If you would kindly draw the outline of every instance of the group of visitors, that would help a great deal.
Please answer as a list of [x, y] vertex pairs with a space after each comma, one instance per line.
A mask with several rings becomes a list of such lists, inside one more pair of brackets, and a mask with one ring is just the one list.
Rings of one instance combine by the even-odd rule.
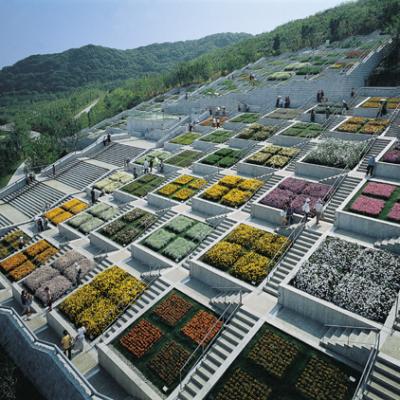
[[278, 108], [290, 108], [291, 102], [291, 101], [289, 96], [286, 96], [283, 100], [282, 96], [278, 96], [276, 100], [275, 107]]
[[37, 232], [40, 233], [48, 229], [48, 221], [46, 217], [42, 215], [39, 215], [34, 218], [34, 224]]
[[[153, 172], [154, 164], [158, 165], [158, 171], [159, 173], [163, 173], [164, 169], [164, 163], [162, 159], [158, 159], [158, 157], [154, 157], [156, 158], [150, 158], [150, 160], [149, 161], [146, 157], [143, 164], [143, 173], [146, 174], [151, 173]], [[137, 178], [136, 168], [134, 168], [134, 176], [136, 175]]]
[[321, 103], [328, 100], [325, 96], [325, 94], [323, 90], [322, 89], [317, 92], [317, 103]]
[[[295, 210], [292, 203], [293, 199], [289, 199], [285, 207], [281, 212], [282, 222], [282, 226], [291, 226], [293, 223]], [[323, 214], [324, 204], [322, 199], [318, 198], [313, 208], [316, 218], [316, 225], [319, 225], [320, 220]], [[302, 222], [307, 223], [311, 212], [311, 205], [310, 207], [311, 200], [310, 198], [306, 198], [302, 206], [302, 211], [304, 215]]]
[[376, 118], [381, 118], [386, 115], [387, 115], [388, 111], [387, 110], [387, 99], [381, 99], [379, 103], [379, 109]]
[[63, 336], [61, 339], [61, 346], [64, 353], [70, 361], [72, 358], [72, 349], [76, 350], [78, 353], [83, 351], [86, 329], [84, 325], [83, 325], [77, 330], [77, 334], [74, 340], [69, 332], [66, 330], [63, 331]]
[[238, 107], [238, 112], [249, 112], [250, 110], [249, 106], [246, 104], [242, 104], [242, 106], [239, 102]]
[[103, 137], [103, 143], [104, 147], [110, 144], [111, 144], [111, 134], [109, 133], [107, 133], [107, 135]]
[[219, 117], [213, 117], [212, 122], [212, 127], [219, 128], [221, 127], [221, 121]]

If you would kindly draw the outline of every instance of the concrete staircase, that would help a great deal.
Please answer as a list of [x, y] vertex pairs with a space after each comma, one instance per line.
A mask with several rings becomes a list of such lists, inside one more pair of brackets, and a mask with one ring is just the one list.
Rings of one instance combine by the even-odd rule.
[[226, 217], [223, 217], [219, 223], [213, 231], [206, 237], [189, 257], [183, 262], [182, 267], [187, 268], [185, 269], [190, 269], [190, 260], [194, 258], [209, 245], [214, 242], [218, 239], [226, 235], [228, 230], [234, 225], [236, 224], [236, 221]]
[[329, 223], [334, 223], [335, 219], [335, 215], [336, 211], [340, 206], [348, 197], [349, 195], [361, 181], [361, 179], [354, 177], [346, 176], [335, 193], [332, 197], [324, 211], [324, 215], [322, 220]]
[[159, 299], [165, 295], [166, 291], [170, 288], [170, 284], [161, 278], [158, 278], [152, 282], [133, 304], [125, 310], [125, 311], [111, 327], [103, 334], [101, 338], [101, 342], [103, 342], [114, 335], [116, 331], [121, 331], [127, 327], [133, 320], [137, 318], [138, 314], [146, 311], [154, 305]]
[[381, 352], [377, 356], [364, 393], [363, 394], [363, 400], [396, 400], [400, 399], [400, 366], [398, 362]]
[[387, 147], [390, 142], [390, 141], [386, 139], [383, 139], [377, 138], [374, 143], [366, 154], [361, 162], [358, 167], [357, 170], [359, 172], [365, 173], [367, 169], [367, 167], [368, 161], [371, 156], [375, 156], [376, 157]]
[[216, 375], [224, 363], [241, 344], [245, 339], [246, 336], [253, 327], [257, 323], [258, 319], [240, 307], [236, 312], [231, 320], [223, 327], [222, 331], [206, 353], [191, 372], [187, 380], [179, 394], [174, 398], [180, 400], [200, 399], [205, 397], [205, 393], [201, 393], [202, 390], [213, 376]]
[[107, 163], [113, 165], [120, 167], [124, 166], [124, 161], [127, 159], [131, 160], [131, 159], [135, 158], [143, 152], [144, 152], [144, 149], [118, 143], [113, 143], [110, 145], [105, 147], [105, 149], [96, 154], [92, 159]]
[[375, 343], [376, 335], [374, 332], [368, 329], [358, 329], [342, 327], [330, 326], [320, 340], [320, 345], [328, 350], [341, 355], [353, 361], [363, 367], [367, 361], [371, 350]]
[[5, 227], [11, 225], [12, 225], [12, 221], [10, 221], [7, 217], [2, 214], [0, 214], [0, 228]]
[[376, 248], [384, 250], [395, 253], [400, 254], [400, 236], [396, 237], [393, 237], [378, 241], [375, 242], [374, 245]]
[[100, 261], [96, 262], [96, 264], [94, 268], [81, 280], [83, 285], [87, 283], [100, 273], [107, 269], [109, 267], [114, 264], [109, 260], [110, 259], [105, 258]]
[[251, 213], [252, 204], [262, 197], [275, 185], [283, 179], [281, 176], [276, 175], [272, 175], [271, 177], [266, 180], [266, 182], [245, 205], [242, 210], [244, 212]]
[[29, 185], [18, 191], [14, 192], [9, 195], [5, 196], [3, 200], [30, 218], [44, 211], [45, 206], [48, 205], [53, 204], [66, 195], [62, 192], [43, 183], [39, 182], [34, 185]]
[[104, 168], [82, 161], [80, 161], [67, 170], [63, 172], [57, 176], [56, 180], [70, 186], [71, 187], [80, 190], [90, 185], [95, 181], [109, 171]]
[[322, 235], [321, 233], [305, 228], [295, 242], [289, 249], [283, 258], [278, 264], [276, 269], [271, 273], [263, 290], [268, 293], [278, 298], [278, 293], [279, 287], [282, 282], [294, 269], [307, 252], [309, 251]]

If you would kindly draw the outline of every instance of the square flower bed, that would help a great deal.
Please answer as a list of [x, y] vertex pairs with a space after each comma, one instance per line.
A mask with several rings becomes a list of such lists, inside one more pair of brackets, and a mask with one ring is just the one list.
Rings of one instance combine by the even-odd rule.
[[63, 222], [84, 210], [88, 208], [88, 204], [78, 199], [73, 198], [60, 206], [47, 211], [44, 215], [47, 219], [55, 225], [57, 225], [62, 222]]
[[229, 168], [238, 162], [244, 156], [245, 152], [241, 150], [230, 148], [224, 148], [218, 150], [210, 155], [207, 156], [199, 161], [200, 163], [209, 165], [216, 166], [223, 168]]
[[116, 208], [112, 206], [105, 203], [99, 202], [90, 208], [86, 211], [70, 219], [67, 223], [69, 225], [85, 234], [87, 234], [100, 227], [105, 223], [112, 219], [118, 212]]
[[[201, 122], [200, 125], [205, 126], [214, 126], [213, 118], [215, 117], [210, 116], [210, 117]], [[219, 118], [220, 120], [220, 125], [222, 126], [228, 119], [228, 117], [224, 116], [220, 116], [216, 118]]]
[[125, 246], [129, 244], [142, 234], [158, 220], [157, 216], [139, 208], [135, 208], [119, 218], [100, 229], [100, 233], [110, 239], [123, 246]]
[[362, 142], [352, 141], [348, 141], [337, 139], [328, 139], [317, 144], [317, 146], [310, 151], [303, 162], [337, 168], [345, 168], [352, 169], [358, 164], [366, 149], [366, 145]]
[[103, 191], [106, 193], [111, 193], [125, 184], [132, 180], [132, 175], [126, 172], [122, 171], [118, 171], [103, 179], [95, 183], [94, 187], [99, 190]]
[[[163, 299], [150, 308], [144, 315], [127, 328], [111, 342], [112, 349], [117, 352], [127, 365], [133, 365], [148, 380], [163, 393], [169, 395], [179, 383], [179, 372], [192, 352], [197, 348], [197, 343], [209, 340], [207, 335], [217, 320], [214, 312], [180, 292], [174, 289]], [[189, 371], [196, 359], [194, 358], [184, 371], [182, 377]], [[211, 330], [209, 336], [212, 337], [220, 331]]]
[[201, 196], [203, 199], [214, 202], [220, 203], [227, 206], [236, 208], [241, 206], [247, 202], [262, 186], [263, 182], [256, 179], [247, 179], [237, 176], [231, 176], [227, 175], [219, 180], [219, 181], [204, 192]]
[[[325, 400], [351, 400], [356, 387], [360, 374], [347, 366], [276, 328], [265, 323], [255, 336], [235, 360], [213, 388], [208, 398], [219, 400], [246, 399]], [[354, 377], [354, 382], [349, 378]]]
[[188, 132], [183, 134], [182, 134], [172, 139], [170, 142], [171, 143], [183, 145], [191, 145], [193, 142], [201, 137], [201, 134], [193, 132]]
[[389, 220], [393, 222], [400, 222], [396, 217], [397, 204], [400, 200], [400, 187], [395, 185], [371, 181], [366, 183], [354, 197], [350, 201], [344, 209], [348, 211], [365, 215], [369, 217], [376, 218], [383, 220]]
[[160, 159], [164, 161], [172, 156], [172, 153], [169, 152], [164, 150], [155, 149], [145, 154], [134, 161], [136, 164], [143, 165], [146, 158], [150, 163], [150, 160], [153, 160], [153, 166], [156, 167], [159, 163]]
[[187, 167], [191, 165], [191, 164], [199, 159], [203, 156], [203, 153], [199, 151], [190, 150], [186, 150], [182, 152], [181, 152], [174, 156], [165, 160], [165, 163], [173, 165], [180, 167]]
[[271, 113], [265, 116], [265, 118], [269, 118], [285, 120], [289, 120], [294, 119], [300, 115], [300, 110], [294, 109], [289, 109], [279, 108], [277, 109]]
[[341, 114], [343, 109], [342, 104], [332, 103], [325, 103], [323, 104], [319, 104], [315, 107], [314, 108], [315, 113], [318, 114], [323, 114], [325, 115], [327, 111], [328, 106], [330, 114], [338, 115]]
[[128, 193], [137, 197], [144, 197], [150, 192], [151, 192], [160, 186], [165, 180], [165, 178], [158, 175], [148, 174], [140, 177], [131, 183], [121, 188], [122, 191]]
[[267, 79], [271, 81], [284, 81], [289, 79], [296, 74], [293, 72], [276, 72], [270, 75], [269, 75]]
[[[184, 216], [177, 216], [170, 222], [146, 238], [142, 243], [144, 245], [172, 260], [179, 262], [195, 249], [202, 240], [211, 233], [213, 229], [206, 224]], [[191, 233], [196, 226], [197, 232], [197, 237]]]
[[300, 149], [296, 148], [284, 147], [272, 145], [271, 146], [267, 146], [260, 151], [254, 154], [244, 161], [251, 164], [267, 166], [273, 168], [284, 168], [296, 155], [300, 153]]
[[215, 245], [202, 256], [200, 260], [214, 267], [227, 272], [233, 276], [252, 284], [259, 284], [268, 274], [278, 259], [285, 251], [290, 243], [286, 237], [268, 232], [245, 224], [241, 224], [236, 228], [221, 241]]
[[224, 143], [229, 139], [235, 134], [235, 132], [226, 130], [217, 130], [213, 132], [200, 138], [201, 141], [204, 141], [213, 143], [220, 144]]
[[379, 119], [359, 117], [352, 117], [345, 121], [335, 129], [337, 130], [335, 131], [353, 133], [368, 134], [372, 135], [376, 134], [378, 135], [382, 133], [389, 125], [389, 121], [385, 119]]
[[293, 286], [311, 295], [333, 303], [338, 306], [372, 320], [383, 323], [387, 316], [397, 296], [400, 286], [400, 278], [398, 270], [399, 257], [387, 252], [368, 248], [360, 245], [335, 238], [328, 237], [302, 266], [292, 282]]
[[305, 201], [308, 197], [310, 200], [310, 208], [311, 210], [310, 215], [314, 215], [314, 208], [315, 204], [320, 197], [323, 200], [327, 198], [332, 188], [330, 185], [322, 184], [301, 179], [288, 177], [262, 199], [260, 203], [268, 206], [280, 209], [285, 209], [290, 202], [296, 214], [303, 214], [302, 208]]
[[187, 200], [193, 196], [207, 184], [207, 181], [202, 178], [198, 178], [190, 175], [182, 175], [173, 181], [159, 189], [157, 192], [157, 194], [179, 201], [183, 202]]
[[144, 290], [145, 284], [117, 266], [113, 266], [95, 277], [90, 283], [75, 291], [60, 304], [59, 309], [76, 327], [83, 325], [87, 328], [87, 335], [89, 339], [93, 339], [100, 335], [124, 311], [125, 307], [135, 300], [140, 293]]
[[370, 97], [366, 102], [362, 103], [360, 107], [365, 108], [380, 108], [381, 102], [380, 104], [381, 99], [385, 99], [387, 103], [387, 108], [390, 109], [396, 109], [397, 107], [400, 102], [400, 98], [396, 98], [376, 97]]
[[239, 123], [244, 123], [248, 124], [250, 123], [254, 123], [259, 119], [260, 115], [257, 113], [243, 113], [230, 120], [230, 122]]
[[398, 142], [394, 144], [389, 151], [385, 152], [385, 153], [382, 158], [382, 162], [383, 161], [387, 163], [400, 164], [400, 142]]
[[296, 124], [287, 129], [281, 133], [281, 135], [286, 136], [291, 136], [305, 138], [315, 138], [319, 136], [320, 135], [322, 131], [322, 127], [320, 124], [314, 123], [296, 123]]
[[272, 126], [267, 126], [260, 124], [254, 123], [249, 126], [245, 128], [239, 133], [237, 137], [243, 139], [258, 141], [263, 141], [267, 139], [273, 135], [278, 129], [276, 127]]
[[19, 229], [11, 232], [3, 236], [0, 241], [0, 259], [7, 257], [15, 252], [19, 249], [20, 243], [20, 238], [22, 237], [25, 245], [31, 239], [29, 236]]
[[23, 250], [3, 260], [0, 264], [0, 269], [6, 274], [8, 278], [14, 281], [18, 281], [27, 276], [37, 268], [48, 261], [53, 256], [58, 253], [58, 249], [49, 244], [46, 240], [42, 239], [37, 242], [27, 247]]

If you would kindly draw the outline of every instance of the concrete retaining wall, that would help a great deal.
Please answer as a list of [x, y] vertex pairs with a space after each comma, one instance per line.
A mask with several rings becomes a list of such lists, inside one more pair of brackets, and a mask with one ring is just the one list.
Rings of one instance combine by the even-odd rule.
[[373, 176], [377, 178], [387, 179], [395, 181], [400, 181], [400, 164], [395, 164], [378, 161], [374, 170], [374, 172]]
[[254, 177], [266, 174], [272, 173], [276, 171], [277, 170], [266, 166], [265, 166], [247, 163], [242, 161], [237, 164], [237, 171], [239, 175]]
[[149, 205], [160, 209], [171, 207], [173, 207], [180, 204], [180, 203], [176, 201], [166, 197], [153, 193], [149, 193], [147, 196], [147, 201]]
[[343, 173], [343, 169], [319, 165], [308, 163], [301, 161], [297, 161], [295, 165], [295, 174], [298, 175], [307, 177], [318, 180], [326, 178]]
[[192, 200], [192, 209], [199, 212], [207, 215], [214, 216], [222, 214], [225, 214], [233, 211], [235, 210], [231, 208], [220, 204], [208, 201], [198, 197], [194, 197]]

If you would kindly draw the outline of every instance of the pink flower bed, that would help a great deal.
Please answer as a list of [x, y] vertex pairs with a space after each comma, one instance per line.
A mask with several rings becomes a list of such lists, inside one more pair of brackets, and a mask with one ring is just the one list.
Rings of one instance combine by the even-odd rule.
[[279, 188], [284, 190], [288, 190], [294, 193], [301, 194], [305, 188], [307, 184], [307, 182], [303, 180], [289, 177], [279, 184]]
[[400, 150], [390, 150], [383, 155], [383, 161], [389, 163], [400, 164]]
[[317, 183], [309, 183], [304, 189], [302, 193], [310, 196], [323, 199], [328, 195], [332, 188], [329, 185]]
[[278, 188], [276, 188], [260, 201], [262, 204], [281, 209], [285, 209], [286, 205], [293, 195], [294, 194], [290, 191], [286, 190], [282, 190]]
[[367, 184], [362, 193], [366, 195], [369, 195], [382, 198], [385, 199], [389, 199], [396, 188], [397, 187], [389, 184], [378, 183], [376, 182], [372, 182]]
[[390, 211], [388, 215], [388, 219], [398, 222], [400, 222], [400, 203], [395, 203]]
[[375, 199], [366, 196], [360, 195], [352, 205], [350, 209], [355, 212], [367, 215], [376, 217], [380, 214], [384, 207], [385, 203], [383, 200]]

